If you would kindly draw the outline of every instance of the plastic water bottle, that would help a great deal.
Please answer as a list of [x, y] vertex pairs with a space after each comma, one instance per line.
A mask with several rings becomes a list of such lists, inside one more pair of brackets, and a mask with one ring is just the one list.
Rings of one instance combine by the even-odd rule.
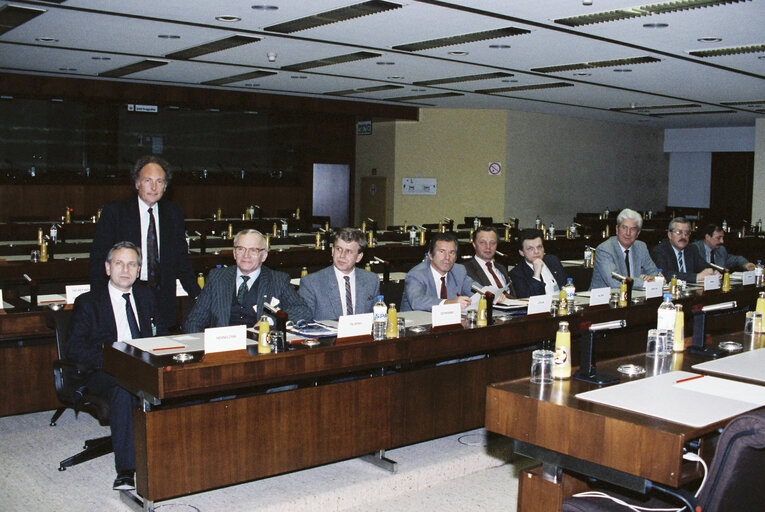
[[553, 222], [551, 222], [549, 227], [550, 239], [553, 240], [554, 240], [555, 236], [555, 226]]
[[763, 287], [763, 279], [765, 268], [763, 267], [762, 260], [758, 260], [754, 270], [755, 280], [755, 287]]
[[539, 215], [538, 214], [535, 220], [535, 227], [538, 231], [541, 227], [541, 225], [542, 221]]
[[584, 255], [584, 266], [585, 268], [589, 268], [592, 260], [592, 256], [593, 256], [591, 247], [588, 245], [585, 246]]
[[575, 295], [576, 289], [572, 278], [567, 278], [567, 282], [563, 288], [566, 292], [566, 296], [569, 308], [570, 309], [574, 306]]
[[660, 281], [662, 284], [662, 290], [665, 284], [665, 278], [662, 272], [662, 268], [657, 268], [657, 273], [655, 277], [655, 281], [658, 282]]
[[667, 344], [669, 348], [673, 347], [674, 339], [674, 334], [677, 310], [672, 302], [672, 293], [666, 293], [662, 296], [664, 300], [658, 309], [657, 320], [657, 330], [667, 332]]
[[387, 321], [387, 308], [383, 295], [378, 295], [377, 301], [373, 307], [373, 325], [372, 334], [374, 340], [382, 340], [386, 339]]

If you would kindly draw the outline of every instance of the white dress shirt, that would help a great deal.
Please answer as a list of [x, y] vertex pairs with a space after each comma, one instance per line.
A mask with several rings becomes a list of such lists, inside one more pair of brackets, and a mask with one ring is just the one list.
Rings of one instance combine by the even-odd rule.
[[[141, 241], [141, 250], [142, 256], [140, 280], [144, 281], [148, 281], [147, 248], [147, 240], [149, 224], [149, 206], [137, 195], [139, 204]], [[155, 224], [157, 239], [158, 258], [160, 258], [160, 231], [158, 207], [158, 202], [152, 208], [152, 212], [155, 220]]]
[[[545, 294], [550, 295], [559, 292], [558, 284], [555, 278], [544, 262], [543, 264], [540, 276], [545, 285]], [[527, 261], [524, 260], [527, 265], [531, 268], [533, 273], [533, 265]]]
[[335, 275], [337, 281], [341, 306], [342, 304], [342, 316], [347, 315], [345, 282], [345, 276], [349, 276], [351, 294], [354, 314], [356, 309], [355, 276], [355, 267], [349, 274], [345, 274], [339, 270], [333, 264], [333, 268]]
[[[487, 263], [490, 263], [476, 255], [475, 259], [479, 264], [484, 273], [491, 284], [491, 286], [496, 286], [496, 282], [489, 271], [487, 267]], [[492, 269], [494, 273], [499, 280], [500, 284], [499, 288], [503, 288], [506, 284], [504, 277], [494, 264], [492, 261]]]
[[[117, 341], [131, 340], [133, 338], [127, 318], [126, 302], [122, 295], [125, 293], [130, 293], [131, 306], [135, 315], [137, 315], [137, 309], [131, 286], [130, 292], [123, 292], [116, 288], [110, 281], [108, 284], [108, 289], [117, 329]], [[136, 323], [140, 329], [140, 321], [136, 317]]]

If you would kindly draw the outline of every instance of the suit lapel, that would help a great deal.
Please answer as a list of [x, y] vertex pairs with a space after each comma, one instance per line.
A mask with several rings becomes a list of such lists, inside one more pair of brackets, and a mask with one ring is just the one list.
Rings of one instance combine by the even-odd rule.
[[[340, 299], [340, 292], [338, 283], [334, 272], [333, 267], [329, 267], [329, 271], [326, 284], [328, 288], [329, 298], [329, 302], [331, 306], [331, 316], [334, 318], [338, 318], [346, 313], [344, 305]], [[357, 305], [359, 300], [359, 282], [358, 275], [356, 275], [356, 297]]]
[[131, 241], [139, 247], [141, 247], [140, 212], [138, 206], [138, 201], [137, 196], [127, 202], [126, 209], [127, 207], [127, 214], [126, 218], [127, 220], [125, 227], [126, 231], [126, 235], [125, 239]]
[[113, 340], [117, 340], [117, 329], [115, 317], [115, 313], [112, 307], [111, 297], [106, 286], [99, 290], [99, 295], [96, 300], [96, 306], [100, 320], [100, 327], [107, 330], [109, 339]]

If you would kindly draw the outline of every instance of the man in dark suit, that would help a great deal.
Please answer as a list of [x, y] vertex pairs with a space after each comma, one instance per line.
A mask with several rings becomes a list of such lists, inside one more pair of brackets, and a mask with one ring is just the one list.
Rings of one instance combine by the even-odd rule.
[[729, 254], [724, 245], [724, 232], [718, 225], [710, 224], [703, 229], [700, 234], [703, 238], [694, 242], [692, 244], [707, 263], [713, 263], [719, 266], [733, 270], [739, 270], [750, 271], [755, 269], [755, 265], [742, 256], [734, 255]]
[[85, 365], [92, 370], [82, 381], [82, 392], [103, 396], [109, 403], [109, 416], [117, 475], [113, 487], [116, 491], [134, 489], [134, 468], [133, 408], [136, 402], [135, 397], [118, 385], [112, 376], [104, 372], [102, 356], [104, 346], [119, 341], [153, 336], [155, 329], [157, 334], [167, 334], [167, 330], [158, 318], [158, 312], [154, 294], [146, 287], [136, 282], [140, 269], [140, 250], [129, 241], [115, 243], [106, 256], [105, 271], [109, 278], [108, 283], [93, 286], [90, 291], [77, 297], [66, 340], [65, 357]]
[[435, 233], [431, 239], [428, 256], [420, 263], [407, 273], [401, 307], [402, 312], [414, 310], [430, 311], [433, 305], [458, 303], [463, 311], [471, 304], [472, 286], [478, 284], [468, 276], [464, 266], [456, 263], [458, 246], [456, 235], [450, 231], [445, 233]]
[[265, 239], [259, 231], [251, 229], [238, 232], [234, 238], [234, 258], [237, 266], [212, 269], [207, 278], [203, 290], [197, 299], [184, 324], [184, 329], [187, 333], [200, 332], [206, 328], [245, 324], [251, 326], [257, 323], [263, 314], [265, 302], [277, 306], [287, 313], [290, 320], [296, 322], [300, 320], [310, 321], [312, 317], [310, 310], [291, 285], [287, 273], [274, 271], [262, 265], [268, 256]]
[[506, 289], [504, 295], [509, 298], [516, 297], [512, 282], [509, 278], [507, 268], [503, 265], [494, 261], [498, 243], [498, 236], [496, 228], [489, 226], [479, 226], [474, 233], [472, 242], [475, 252], [475, 256], [464, 263], [467, 275], [483, 287], [488, 286], [496, 287], [500, 289]]
[[176, 205], [162, 198], [172, 174], [169, 164], [161, 158], [151, 155], [138, 159], [131, 173], [131, 178], [137, 191], [137, 197], [111, 203], [104, 206], [95, 233], [90, 256], [90, 279], [92, 287], [104, 283], [107, 279], [101, 264], [112, 244], [122, 240], [131, 241], [142, 250], [141, 282], [153, 290], [158, 303], [163, 324], [169, 326], [176, 325], [176, 279], [180, 279], [182, 286], [193, 299], [200, 291], [189, 257], [185, 234], [183, 211]]
[[683, 217], [676, 217], [671, 220], [668, 227], [668, 237], [651, 250], [651, 256], [657, 267], [661, 269], [668, 280], [674, 276], [687, 282], [696, 283], [703, 283], [706, 276], [717, 274], [719, 277], [719, 272], [715, 271], [701, 256], [696, 248], [689, 248], [690, 232], [690, 222]]
[[335, 320], [344, 315], [370, 313], [380, 292], [379, 280], [377, 274], [355, 267], [361, 261], [366, 244], [365, 237], [361, 231], [346, 227], [337, 233], [332, 250], [333, 265], [303, 277], [300, 281], [299, 294], [311, 310], [315, 320]]
[[540, 230], [528, 229], [522, 231], [519, 238], [519, 253], [524, 259], [510, 271], [510, 277], [513, 281], [517, 297], [522, 298], [539, 295], [552, 294], [558, 291], [567, 281], [567, 276], [558, 258], [552, 255], [546, 255]]

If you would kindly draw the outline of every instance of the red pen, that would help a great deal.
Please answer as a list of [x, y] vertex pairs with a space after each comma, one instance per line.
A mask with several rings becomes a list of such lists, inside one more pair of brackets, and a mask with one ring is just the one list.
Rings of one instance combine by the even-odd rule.
[[684, 382], [693, 380], [698, 379], [704, 377], [704, 375], [697, 375], [695, 376], [682, 379], [676, 381], [675, 384], [683, 383]]
[[152, 351], [171, 350], [180, 349], [184, 349], [187, 347], [183, 346], [175, 346], [173, 347], [164, 347], [152, 349]]

